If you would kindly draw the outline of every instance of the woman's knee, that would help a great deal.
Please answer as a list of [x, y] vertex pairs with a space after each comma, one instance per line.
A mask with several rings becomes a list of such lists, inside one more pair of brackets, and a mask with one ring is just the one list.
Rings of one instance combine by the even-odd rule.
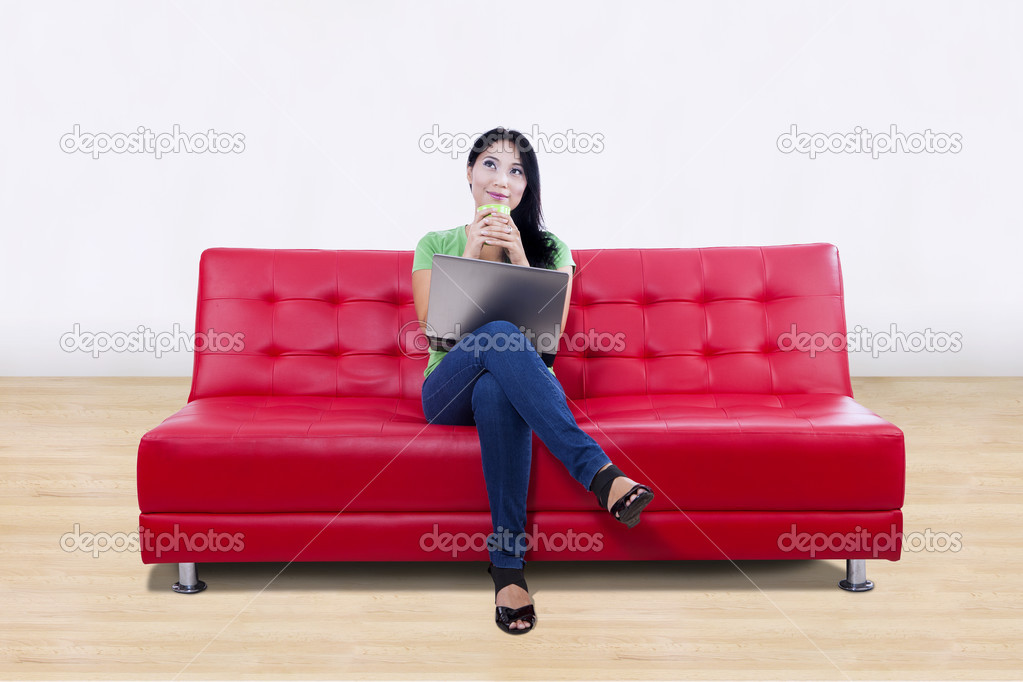
[[500, 409], [503, 409], [511, 403], [495, 376], [489, 372], [484, 372], [477, 380], [473, 389], [472, 398], [472, 406], [475, 413], [484, 406]]

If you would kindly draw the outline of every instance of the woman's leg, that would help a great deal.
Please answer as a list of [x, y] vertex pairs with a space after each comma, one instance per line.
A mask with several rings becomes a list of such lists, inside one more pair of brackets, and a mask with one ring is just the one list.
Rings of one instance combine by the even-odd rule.
[[473, 361], [471, 357], [461, 357], [462, 349], [455, 347], [424, 381], [423, 392], [424, 414], [430, 423], [476, 425], [480, 442], [482, 465], [490, 507], [494, 532], [487, 538], [491, 563], [503, 568], [523, 568], [528, 539], [525, 535], [526, 505], [531, 457], [531, 430], [508, 399], [493, 375]]
[[[524, 568], [526, 501], [531, 460], [531, 430], [509, 401], [492, 374], [472, 363], [462, 362], [449, 353], [427, 378], [423, 386], [423, 401], [424, 413], [430, 422], [467, 425], [475, 423], [480, 441], [483, 469], [495, 532], [488, 537], [488, 549], [491, 563], [502, 568]], [[529, 593], [517, 584], [504, 586], [495, 596], [495, 606], [517, 609], [531, 603]], [[526, 620], [518, 620], [508, 625], [514, 629], [526, 629], [531, 626]]]
[[[504, 392], [509, 402], [554, 455], [565, 465], [570, 474], [587, 490], [597, 471], [610, 463], [610, 459], [593, 439], [579, 428], [567, 405], [564, 391], [538, 355], [525, 335], [508, 321], [496, 321], [484, 325], [461, 339], [431, 374], [423, 388], [424, 411], [428, 420], [433, 421], [433, 414], [444, 420], [452, 415], [466, 416], [471, 405], [471, 393], [466, 391], [459, 395], [455, 389], [469, 382], [474, 384], [484, 371], [491, 373]], [[434, 378], [443, 369], [447, 370], [443, 376]]]
[[[495, 532], [488, 540], [491, 562], [500, 567], [524, 567], [526, 502], [531, 458], [531, 431], [535, 430], [551, 452], [563, 462], [572, 476], [588, 490], [596, 472], [610, 464], [610, 460], [596, 442], [579, 428], [567, 406], [564, 391], [522, 333], [510, 322], [494, 322], [482, 326], [459, 341], [424, 382], [422, 396], [424, 414], [430, 423], [476, 425], [480, 439], [484, 473]], [[497, 605], [517, 608], [529, 602], [528, 593], [511, 584], [497, 595]], [[529, 627], [523, 620], [511, 625], [517, 628]]]
[[525, 561], [524, 556], [529, 544], [529, 539], [525, 532], [527, 495], [531, 461], [531, 429], [511, 404], [501, 386], [490, 372], [484, 372], [475, 383], [471, 402], [481, 445], [482, 464], [491, 512], [494, 532], [488, 540], [490, 559], [495, 566], [506, 568], [523, 568]]

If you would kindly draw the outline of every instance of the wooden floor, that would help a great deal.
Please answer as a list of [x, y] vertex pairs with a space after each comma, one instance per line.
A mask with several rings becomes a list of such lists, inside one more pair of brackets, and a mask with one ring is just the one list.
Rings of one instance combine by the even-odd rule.
[[855, 379], [855, 399], [904, 429], [907, 437], [907, 490], [904, 533], [959, 535], [959, 550], [904, 551], [900, 562], [867, 561], [872, 592], [853, 594], [836, 587], [845, 572], [842, 561], [730, 562], [559, 562], [530, 564], [528, 579], [540, 619], [535, 632], [511, 638], [493, 624], [493, 587], [483, 562], [420, 564], [298, 564], [278, 575], [284, 564], [202, 565], [199, 570], [211, 589], [196, 596], [175, 595], [168, 588], [177, 578], [172, 566], [144, 566], [132, 551], [63, 551], [60, 540], [68, 532], [126, 534], [136, 530], [135, 457], [140, 436], [185, 404], [188, 379], [116, 378], [0, 378], [0, 677], [64, 679], [380, 678], [395, 679], [1020, 679], [1023, 675], [1023, 554], [1020, 526], [1023, 498], [1023, 378]]

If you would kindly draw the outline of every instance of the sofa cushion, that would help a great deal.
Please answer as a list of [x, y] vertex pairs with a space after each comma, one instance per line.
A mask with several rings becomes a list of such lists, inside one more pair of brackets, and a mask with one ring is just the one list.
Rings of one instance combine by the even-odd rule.
[[[364, 397], [225, 396], [196, 399], [144, 436], [138, 452], [138, 492], [142, 513], [173, 512], [452, 512], [489, 510], [475, 426], [428, 425], [418, 399]], [[905, 465], [902, 432], [846, 395], [818, 394], [661, 394], [568, 400], [577, 421], [630, 477], [650, 484], [658, 494], [648, 510], [884, 510], [902, 507]], [[595, 510], [596, 499], [574, 480], [535, 435], [528, 507], [530, 511]]]

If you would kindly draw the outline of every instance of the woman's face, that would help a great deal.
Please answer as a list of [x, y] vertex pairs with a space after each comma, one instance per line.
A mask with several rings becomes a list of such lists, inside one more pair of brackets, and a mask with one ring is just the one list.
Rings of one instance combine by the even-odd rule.
[[467, 178], [470, 184], [476, 207], [486, 204], [500, 203], [507, 204], [512, 210], [518, 206], [526, 186], [526, 178], [519, 154], [513, 142], [506, 140], [498, 140], [476, 158], [474, 166], [467, 168]]

